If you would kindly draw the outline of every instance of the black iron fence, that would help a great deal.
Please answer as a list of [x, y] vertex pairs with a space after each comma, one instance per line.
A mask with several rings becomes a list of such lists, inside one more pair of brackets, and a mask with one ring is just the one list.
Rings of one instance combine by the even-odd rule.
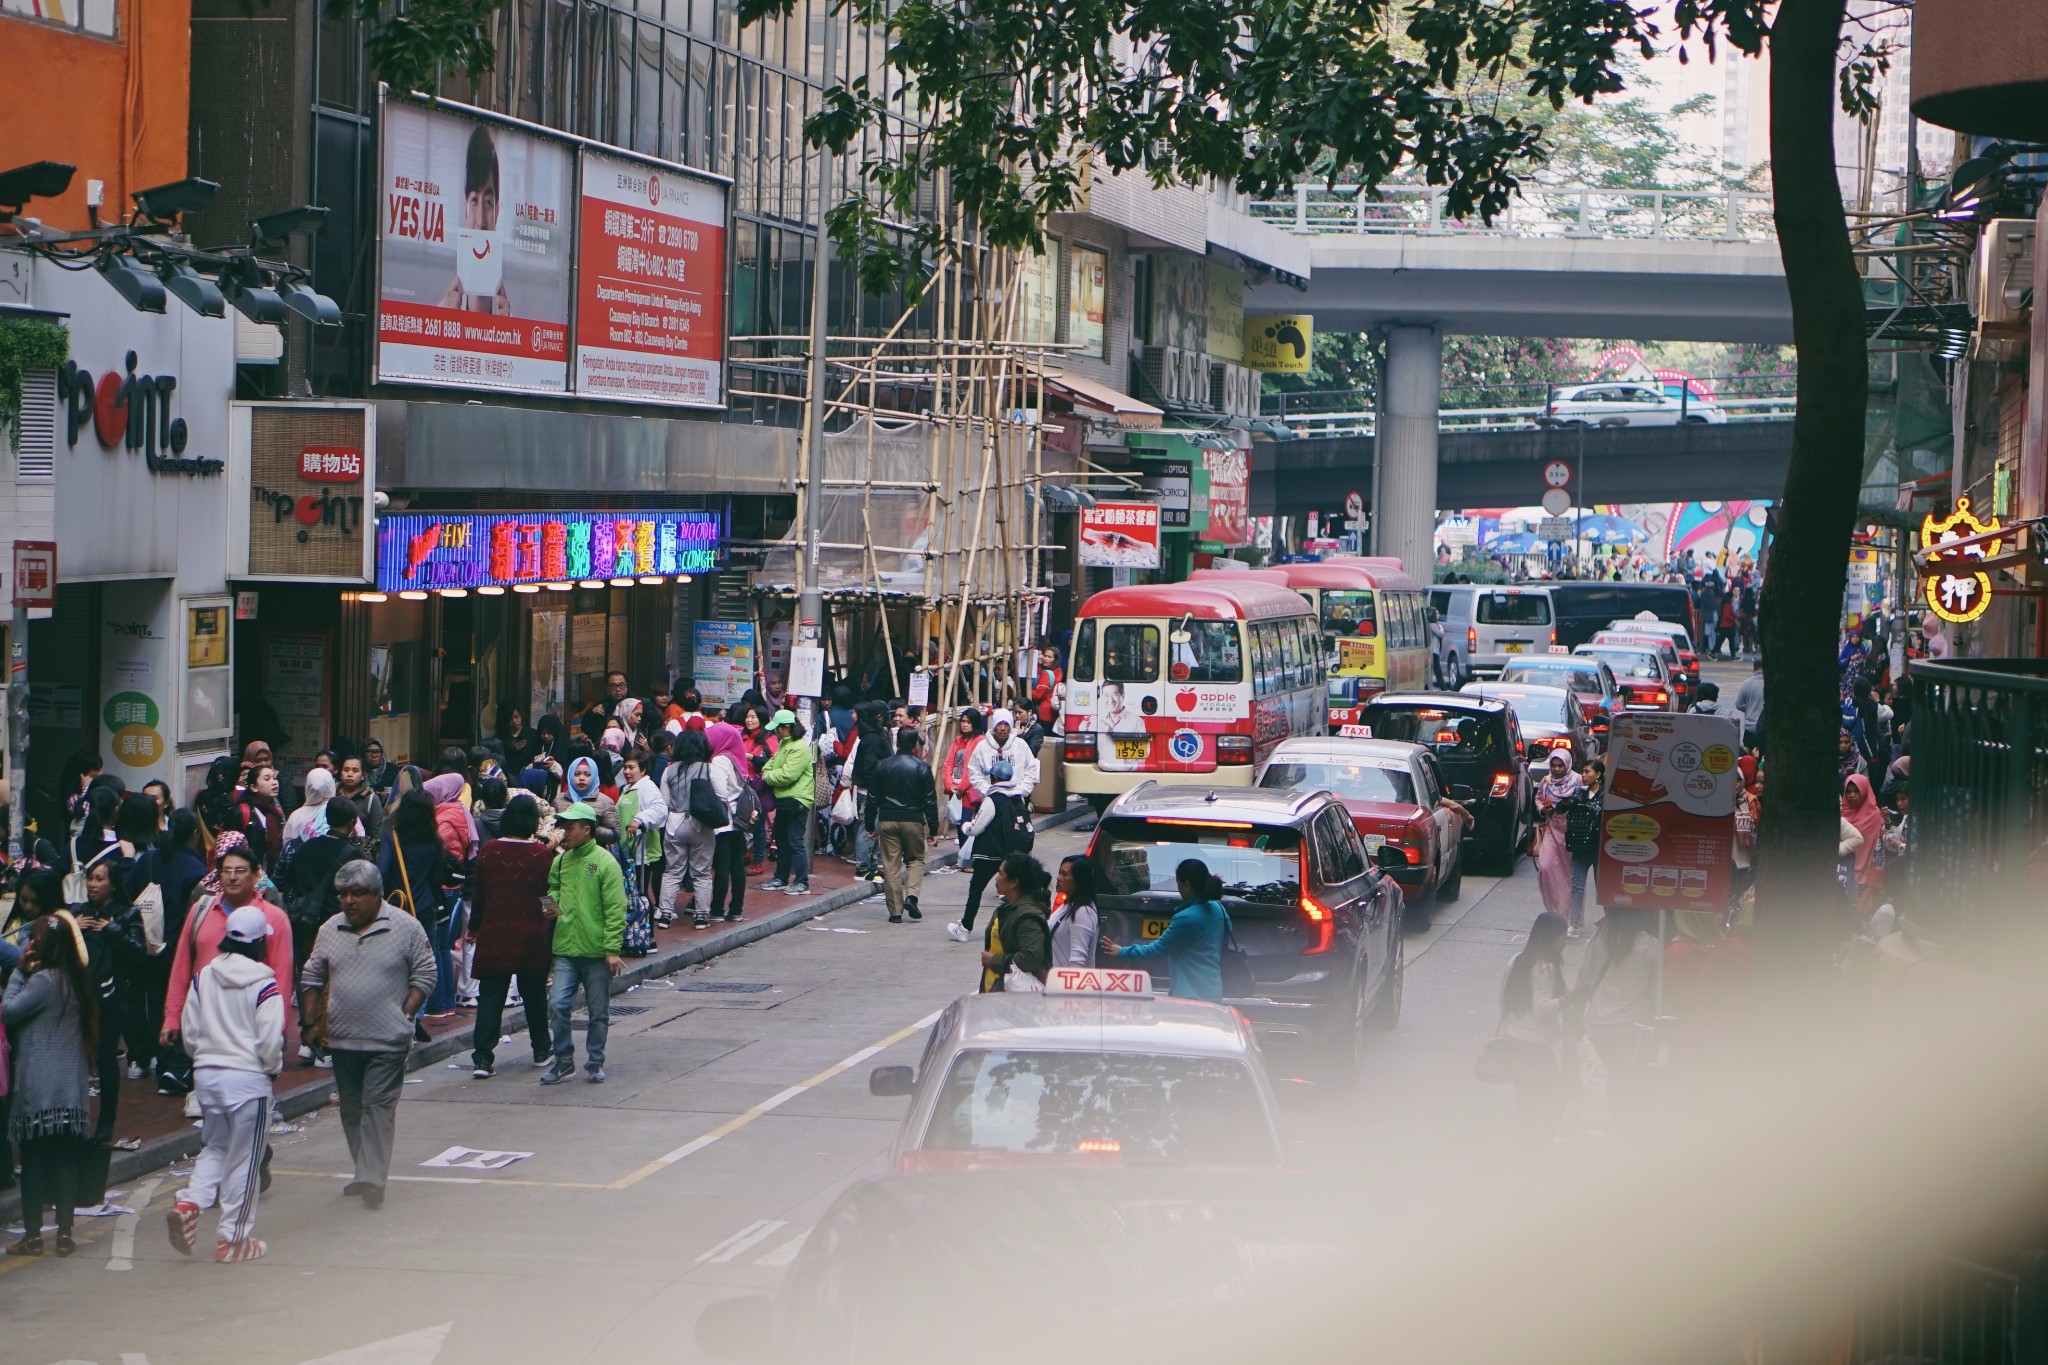
[[2009, 1266], [1992, 1265], [1948, 1255], [1932, 1255], [1866, 1286], [1857, 1296], [1850, 1361], [1855, 1365], [2031, 1365], [2042, 1358], [2042, 1288], [2039, 1256], [2026, 1256]]
[[2021, 905], [2038, 902], [2038, 888], [2029, 888], [2030, 879], [2048, 871], [2048, 659], [1974, 659], [1914, 664], [1910, 670], [1911, 827], [1904, 910], [1920, 924], [1938, 933], [1967, 936]]

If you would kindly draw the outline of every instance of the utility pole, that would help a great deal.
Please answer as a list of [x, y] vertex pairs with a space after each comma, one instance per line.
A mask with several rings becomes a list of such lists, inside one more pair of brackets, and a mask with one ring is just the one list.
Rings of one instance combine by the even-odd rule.
[[[821, 150], [820, 214], [814, 254], [807, 387], [803, 545], [799, 561], [797, 618], [792, 648], [819, 647], [824, 613], [820, 571], [825, 462], [824, 441], [827, 388], [827, 354], [830, 325], [829, 288], [833, 251], [826, 220], [840, 181], [838, 154], [828, 147]], [[831, 0], [826, 0], [822, 47], [823, 91], [829, 91], [837, 81], [838, 18]], [[814, 698], [799, 699], [799, 714], [807, 734], [815, 739], [818, 731]]]
[[27, 844], [25, 840], [28, 732], [28, 610], [17, 601], [12, 610], [9, 649], [7, 754], [6, 769], [9, 787], [9, 828], [8, 853], [12, 865], [19, 870], [23, 865]]

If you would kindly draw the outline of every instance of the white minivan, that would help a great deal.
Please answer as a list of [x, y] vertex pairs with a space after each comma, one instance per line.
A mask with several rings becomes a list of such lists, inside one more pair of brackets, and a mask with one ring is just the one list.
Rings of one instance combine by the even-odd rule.
[[1547, 653], [1556, 642], [1555, 616], [1547, 585], [1481, 585], [1440, 585], [1432, 590], [1432, 604], [1441, 602], [1445, 654], [1444, 673], [1455, 687], [1474, 679], [1494, 679], [1513, 657]]

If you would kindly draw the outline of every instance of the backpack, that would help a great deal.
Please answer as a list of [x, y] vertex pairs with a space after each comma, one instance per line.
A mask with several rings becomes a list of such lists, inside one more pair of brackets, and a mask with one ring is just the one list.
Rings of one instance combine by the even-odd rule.
[[739, 782], [739, 790], [734, 805], [732, 822], [739, 829], [751, 833], [759, 824], [762, 813], [758, 795], [752, 785], [742, 776]]
[[1599, 803], [1580, 797], [1565, 802], [1567, 850], [1575, 854], [1591, 854], [1597, 850], [1600, 837], [1601, 809]]
[[[993, 799], [1000, 803], [997, 807], [994, 819], [983, 837], [991, 839], [1000, 856], [1031, 854], [1035, 844], [1035, 832], [1027, 802], [1001, 793], [993, 793]], [[977, 845], [977, 857], [981, 853]]]
[[708, 764], [696, 764], [687, 778], [687, 814], [707, 832], [717, 830], [728, 822], [726, 807], [718, 796], [710, 779]]

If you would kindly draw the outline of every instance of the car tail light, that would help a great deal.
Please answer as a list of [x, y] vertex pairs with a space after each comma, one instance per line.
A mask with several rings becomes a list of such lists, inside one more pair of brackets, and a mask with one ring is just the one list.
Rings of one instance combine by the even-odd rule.
[[1468, 627], [1467, 636], [1468, 658], [1472, 651], [1476, 650], [1476, 627]]
[[1356, 680], [1356, 691], [1360, 694], [1376, 693], [1385, 690], [1386, 683], [1384, 679], [1373, 677], [1361, 677]]
[[1120, 1140], [1103, 1138], [1101, 1139], [1083, 1139], [1077, 1142], [1075, 1149], [1077, 1153], [1113, 1155], [1121, 1152]]
[[1557, 643], [1556, 630], [1553, 628], [1547, 632], [1547, 644], [1553, 646]]
[[1068, 735], [1064, 741], [1064, 761], [1072, 763], [1094, 763], [1097, 759], [1097, 736], [1093, 733], [1078, 733]]
[[1216, 741], [1217, 755], [1216, 761], [1219, 766], [1234, 765], [1249, 765], [1252, 761], [1253, 742], [1251, 736], [1239, 734], [1224, 734], [1218, 736]]
[[1513, 783], [1513, 774], [1509, 772], [1502, 772], [1494, 776], [1490, 793], [1493, 798], [1501, 798], [1508, 795]]
[[1669, 700], [1669, 693], [1663, 689], [1656, 689], [1650, 693], [1650, 697], [1653, 702], [1660, 705], [1668, 704]]
[[1303, 951], [1308, 954], [1320, 954], [1330, 950], [1334, 942], [1334, 917], [1330, 909], [1308, 895], [1303, 895], [1300, 902], [1302, 910], [1316, 932], [1316, 940]]
[[1561, 752], [1569, 756], [1573, 751], [1571, 743], [1568, 738], [1560, 737], [1549, 741], [1550, 752]]

